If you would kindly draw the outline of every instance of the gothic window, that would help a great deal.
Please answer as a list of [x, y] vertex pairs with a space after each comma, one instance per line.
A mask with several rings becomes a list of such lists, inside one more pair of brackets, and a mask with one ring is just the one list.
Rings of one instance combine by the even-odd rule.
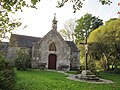
[[54, 42], [50, 44], [49, 47], [49, 51], [56, 51], [56, 47]]

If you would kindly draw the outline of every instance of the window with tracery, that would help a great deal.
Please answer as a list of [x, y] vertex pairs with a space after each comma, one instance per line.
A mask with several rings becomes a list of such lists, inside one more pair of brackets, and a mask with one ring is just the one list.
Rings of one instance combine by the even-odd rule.
[[56, 47], [54, 42], [50, 44], [49, 47], [49, 51], [56, 51]]

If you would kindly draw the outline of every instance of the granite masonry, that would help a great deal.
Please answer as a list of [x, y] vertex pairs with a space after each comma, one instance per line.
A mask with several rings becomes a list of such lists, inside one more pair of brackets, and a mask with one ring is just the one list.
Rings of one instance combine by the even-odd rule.
[[57, 30], [57, 23], [55, 15], [52, 24], [52, 30], [51, 30], [42, 38], [27, 36], [22, 35], [12, 34], [10, 39], [9, 46], [7, 48], [7, 58], [15, 58], [16, 56], [16, 51], [22, 48], [26, 49], [26, 51], [30, 54], [32, 59], [31, 63], [31, 67], [34, 68], [44, 68], [49, 69], [66, 70], [75, 69], [79, 69], [80, 65], [80, 60], [79, 56], [80, 51], [78, 49], [72, 41], [65, 41], [61, 36]]

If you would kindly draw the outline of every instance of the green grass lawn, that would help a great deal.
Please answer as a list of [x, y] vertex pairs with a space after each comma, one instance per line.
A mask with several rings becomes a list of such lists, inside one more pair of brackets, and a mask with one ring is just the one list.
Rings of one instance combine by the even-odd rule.
[[116, 83], [112, 84], [97, 84], [82, 82], [74, 81], [66, 79], [64, 74], [59, 73], [50, 71], [46, 71], [34, 70], [27, 70], [25, 71], [16, 71], [17, 77], [17, 81], [16, 86], [18, 89], [19, 90], [120, 90], [120, 74], [110, 74], [100, 73], [99, 76], [107, 79], [113, 80]]

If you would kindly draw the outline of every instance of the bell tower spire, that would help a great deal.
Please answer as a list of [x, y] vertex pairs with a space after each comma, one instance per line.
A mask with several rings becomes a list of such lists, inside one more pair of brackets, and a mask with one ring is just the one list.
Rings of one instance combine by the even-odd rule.
[[56, 13], [54, 13], [54, 17], [52, 23], [52, 30], [57, 30], [57, 22], [56, 17]]

